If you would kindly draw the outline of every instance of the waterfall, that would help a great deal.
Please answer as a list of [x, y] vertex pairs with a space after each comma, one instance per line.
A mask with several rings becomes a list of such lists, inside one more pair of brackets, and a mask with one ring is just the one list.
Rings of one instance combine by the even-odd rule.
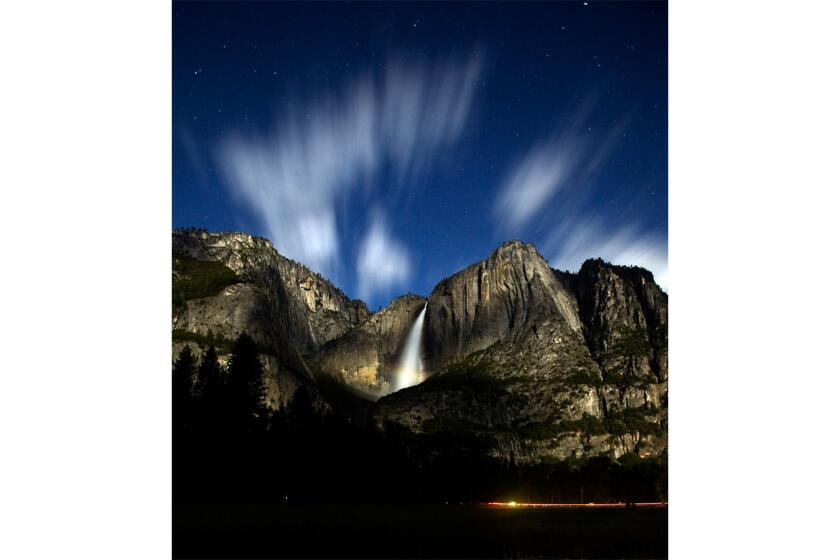
[[423, 309], [415, 321], [410, 331], [402, 354], [400, 360], [400, 365], [395, 380], [393, 391], [397, 391], [404, 388], [418, 384], [422, 379], [423, 367], [420, 352], [424, 319], [428, 303], [426, 303]]

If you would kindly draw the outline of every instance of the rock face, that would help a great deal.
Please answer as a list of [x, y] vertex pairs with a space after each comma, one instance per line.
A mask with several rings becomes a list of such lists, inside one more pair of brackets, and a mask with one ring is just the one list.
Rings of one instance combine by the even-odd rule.
[[248, 283], [238, 283], [226, 287], [216, 295], [184, 302], [184, 308], [177, 312], [173, 322], [173, 328], [193, 333], [203, 334], [211, 332], [218, 336], [232, 340], [242, 333], [249, 333], [258, 344], [267, 347], [279, 345], [283, 335], [272, 324], [272, 319], [269, 313], [269, 299], [259, 287]]
[[584, 343], [574, 294], [565, 289], [545, 260], [537, 252], [534, 245], [513, 241], [502, 245], [486, 260], [471, 266], [438, 284], [430, 295], [424, 336], [426, 356], [431, 369], [437, 369], [457, 359], [486, 348], [510, 335], [515, 335], [530, 327], [536, 318], [541, 315], [553, 317], [567, 330], [576, 343]]
[[280, 255], [267, 239], [256, 237], [241, 233], [213, 233], [202, 231], [176, 230], [173, 234], [173, 253], [185, 255], [200, 260], [218, 261], [230, 268], [246, 283], [251, 285], [264, 294], [263, 307], [268, 307], [262, 313], [268, 314], [271, 322], [262, 324], [265, 330], [283, 330], [289, 341], [304, 355], [312, 354], [327, 342], [343, 334], [369, 316], [367, 306], [361, 300], [351, 300], [328, 281], [302, 265]]
[[599, 363], [607, 377], [612, 379], [653, 378], [660, 382], [667, 380], [667, 297], [656, 284], [651, 273], [638, 267], [621, 267], [610, 265], [599, 259], [586, 261], [578, 274], [577, 291], [586, 338], [593, 355]]
[[[268, 240], [241, 233], [214, 233], [198, 230], [174, 230], [172, 239], [174, 259], [191, 259], [221, 263], [235, 273], [237, 281], [210, 295], [185, 301], [173, 308], [173, 331], [183, 336], [212, 334], [216, 338], [231, 340], [241, 333], [249, 334], [264, 349], [263, 362], [266, 368], [265, 379], [270, 407], [275, 408], [288, 402], [297, 387], [312, 380], [304, 358], [315, 353], [327, 342], [345, 333], [369, 316], [366, 305], [358, 300], [351, 300], [328, 281], [303, 266], [280, 255]], [[192, 343], [197, 353], [208, 345], [195, 336]], [[177, 353], [184, 342], [172, 348]]]
[[[585, 262], [578, 273], [554, 271], [533, 245], [515, 241], [503, 244], [486, 259], [440, 282], [427, 299], [414, 295], [401, 296], [372, 316], [363, 302], [349, 299], [327, 280], [279, 254], [267, 240], [239, 233], [211, 233], [193, 230], [173, 232], [173, 259], [192, 259], [192, 267], [173, 267], [173, 279], [179, 282], [178, 300], [173, 309], [173, 352], [190, 343], [196, 353], [213, 340], [231, 340], [242, 332], [249, 333], [262, 348], [269, 405], [276, 408], [285, 404], [302, 384], [327, 408], [330, 402], [314, 389], [322, 373], [371, 400], [380, 397], [371, 414], [374, 425], [398, 424], [420, 436], [442, 432], [480, 438], [491, 456], [520, 463], [608, 454], [616, 457], [632, 451], [646, 457], [666, 451], [668, 358], [667, 341], [667, 295], [657, 286], [651, 273], [640, 268], [615, 266], [597, 259]], [[423, 329], [422, 356], [428, 378], [421, 384], [388, 395], [408, 333], [425, 304], [427, 308]], [[206, 269], [215, 275], [200, 282], [182, 271]]]
[[440, 372], [421, 384], [380, 399], [374, 412], [377, 423], [398, 423], [417, 433], [445, 431], [491, 436], [490, 454], [518, 462], [534, 462], [549, 457], [590, 456], [606, 453], [617, 457], [629, 451], [651, 456], [664, 452], [667, 397], [667, 298], [646, 270], [609, 265], [599, 260], [586, 261], [578, 275], [552, 270], [532, 245], [513, 241], [498, 248], [489, 258], [441, 282], [430, 295], [425, 330], [426, 361]]
[[322, 370], [338, 378], [344, 383], [370, 398], [377, 398], [390, 392], [401, 353], [409, 331], [426, 301], [425, 298], [411, 294], [394, 299], [387, 307], [372, 315], [345, 334], [326, 344], [314, 359]]

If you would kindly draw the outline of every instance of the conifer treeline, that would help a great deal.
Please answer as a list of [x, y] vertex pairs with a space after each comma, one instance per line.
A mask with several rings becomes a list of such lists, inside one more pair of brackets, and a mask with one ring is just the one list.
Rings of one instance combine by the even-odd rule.
[[189, 346], [184, 346], [173, 366], [173, 420], [176, 431], [193, 432], [203, 430], [234, 432], [261, 430], [266, 419], [265, 390], [262, 379], [263, 369], [255, 342], [250, 336], [243, 334], [234, 343], [227, 366], [221, 367], [214, 345], [209, 347], [198, 365]]
[[173, 492], [176, 503], [217, 502], [256, 503], [449, 503], [491, 501], [651, 501], [666, 498], [667, 459], [643, 459], [631, 454], [618, 461], [605, 457], [528, 465], [507, 464], [487, 455], [487, 440], [448, 433], [417, 435], [396, 424], [378, 428], [349, 413], [336, 400], [328, 412], [316, 412], [307, 386], [301, 386], [285, 407], [273, 412], [266, 407], [259, 350], [251, 337], [241, 334], [234, 343], [226, 366], [220, 365], [215, 348], [209, 346], [200, 360], [185, 346], [173, 364]]

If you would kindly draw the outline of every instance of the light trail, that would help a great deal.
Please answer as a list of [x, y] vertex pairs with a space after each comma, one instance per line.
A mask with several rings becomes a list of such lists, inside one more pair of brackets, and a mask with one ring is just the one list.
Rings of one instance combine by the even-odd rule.
[[[579, 507], [590, 508], [628, 508], [628, 503], [620, 502], [596, 503], [533, 503], [511, 502], [487, 502], [479, 505], [491, 507], [514, 508], [575, 508]], [[663, 507], [668, 505], [668, 502], [630, 502], [629, 507]]]

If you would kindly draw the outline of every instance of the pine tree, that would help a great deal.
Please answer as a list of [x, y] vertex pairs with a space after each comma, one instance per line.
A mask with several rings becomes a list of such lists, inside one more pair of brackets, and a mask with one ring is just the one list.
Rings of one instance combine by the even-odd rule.
[[181, 351], [173, 366], [172, 391], [173, 405], [173, 423], [176, 428], [183, 428], [190, 422], [192, 409], [192, 379], [196, 366], [196, 361], [189, 346], [185, 346]]
[[195, 390], [195, 394], [199, 410], [201, 423], [207, 428], [219, 422], [223, 410], [224, 388], [224, 373], [222, 368], [219, 364], [215, 347], [211, 345], [206, 351], [199, 366]]
[[299, 386], [293, 395], [288, 406], [288, 421], [293, 429], [300, 431], [312, 428], [316, 423], [317, 415], [314, 409], [308, 392], [303, 386]]
[[233, 422], [246, 428], [252, 428], [255, 424], [255, 420], [264, 418], [266, 413], [265, 400], [265, 388], [263, 382], [263, 368], [255, 341], [248, 334], [241, 334], [234, 343], [231, 352], [231, 356], [228, 366], [228, 378], [227, 395], [229, 407]]

